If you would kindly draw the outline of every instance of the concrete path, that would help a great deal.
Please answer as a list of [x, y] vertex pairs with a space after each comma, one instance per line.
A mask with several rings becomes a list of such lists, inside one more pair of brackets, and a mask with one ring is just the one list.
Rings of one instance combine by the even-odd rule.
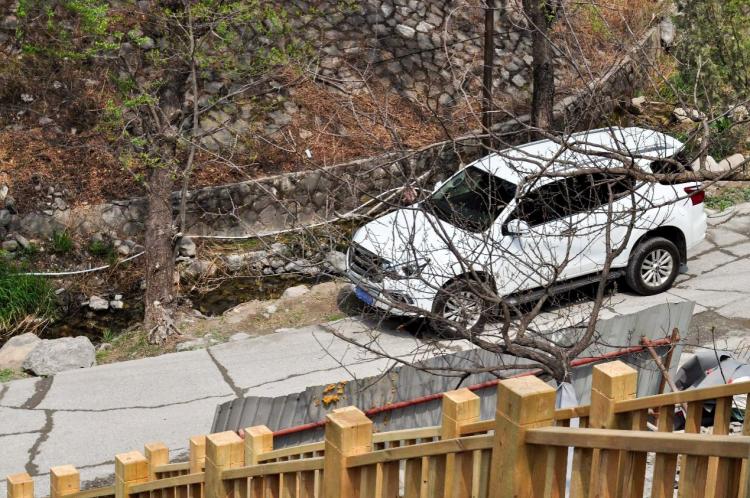
[[[73, 464], [81, 470], [83, 481], [108, 478], [112, 473], [115, 453], [142, 448], [144, 443], [160, 439], [172, 449], [172, 459], [185, 455], [189, 436], [206, 432], [210, 427], [216, 405], [241, 394], [278, 395], [301, 391], [304, 387], [377, 374], [392, 364], [331, 335], [331, 328], [362, 343], [368, 341], [373, 328], [359, 319], [349, 318], [331, 324], [281, 331], [271, 335], [219, 345], [206, 350], [178, 353], [63, 373], [48, 379], [29, 378], [0, 385], [0, 477], [25, 470], [36, 477], [37, 496], [46, 495], [49, 486], [47, 475], [50, 465]], [[669, 293], [647, 298], [618, 293], [610, 301], [607, 313], [629, 313], [659, 303], [689, 299], [697, 302], [691, 341], [697, 348], [715, 343], [731, 349], [750, 349], [744, 335], [750, 332], [750, 203], [712, 220], [708, 239], [691, 253], [688, 272]], [[397, 331], [387, 323], [379, 327], [377, 345], [390, 353], [412, 361], [439, 351], [406, 332]], [[586, 303], [570, 307], [567, 318], [571, 323], [586, 317]], [[438, 347], [456, 351], [467, 346], [459, 342], [438, 343]], [[5, 497], [5, 481], [0, 482], [0, 498]]]

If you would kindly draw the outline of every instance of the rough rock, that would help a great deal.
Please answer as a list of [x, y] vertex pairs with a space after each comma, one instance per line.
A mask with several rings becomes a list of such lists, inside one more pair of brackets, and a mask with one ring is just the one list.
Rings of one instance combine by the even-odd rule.
[[746, 120], [750, 117], [750, 113], [745, 105], [738, 105], [733, 107], [729, 111], [729, 116], [734, 122], [738, 122]]
[[130, 256], [130, 255], [132, 251], [131, 247], [124, 243], [121, 243], [116, 245], [116, 250], [117, 254], [121, 256], [126, 257]]
[[522, 88], [526, 86], [527, 82], [525, 78], [519, 74], [516, 74], [511, 80], [514, 85], [519, 88]]
[[706, 119], [705, 113], [699, 111], [695, 109], [676, 107], [672, 112], [672, 116], [675, 121], [679, 123], [697, 122]]
[[25, 250], [29, 250], [31, 247], [31, 243], [24, 237], [20, 235], [16, 235], [15, 238], [16, 241], [21, 248]]
[[265, 313], [268, 317], [269, 316], [277, 312], [278, 308], [278, 306], [274, 304], [270, 304], [264, 308], [264, 315]]
[[54, 375], [63, 371], [94, 366], [96, 362], [96, 353], [95, 348], [89, 339], [83, 335], [76, 337], [67, 337], [51, 340], [42, 340], [30, 353], [23, 363], [22, 368], [39, 376], [45, 376]]
[[109, 303], [107, 300], [97, 296], [91, 296], [89, 299], [88, 305], [90, 309], [98, 311], [105, 310], [109, 309]]
[[409, 39], [414, 38], [416, 33], [415, 29], [409, 26], [402, 24], [398, 24], [395, 29], [402, 36]]
[[195, 349], [206, 347], [206, 342], [201, 338], [192, 340], [180, 342], [176, 345], [175, 350], [179, 352], [188, 351]]
[[647, 100], [645, 96], [639, 96], [631, 99], [631, 110], [636, 114], [642, 114], [644, 110], [644, 105], [646, 104]]
[[[706, 157], [705, 164], [705, 169], [710, 172], [720, 172], [719, 165], [713, 157], [709, 155]], [[697, 159], [690, 164], [692, 168], [697, 171], [700, 169], [700, 159]]]
[[217, 270], [216, 266], [212, 261], [194, 259], [189, 262], [182, 272], [182, 275], [187, 278], [197, 278], [203, 276], [211, 276], [215, 274]]
[[209, 347], [217, 342], [216, 340], [212, 339], [207, 336], [202, 337], [178, 343], [174, 349], [179, 352], [186, 351], [201, 348], [205, 348]]
[[730, 156], [718, 162], [716, 171], [722, 172], [731, 170], [737, 167], [745, 161], [745, 157], [741, 154], [737, 153]]
[[17, 250], [19, 246], [17, 242], [14, 240], [7, 240], [2, 242], [2, 250], [9, 252], [13, 252]]
[[346, 269], [347, 261], [346, 256], [344, 253], [337, 251], [329, 251], [325, 257], [325, 261], [335, 270], [340, 273], [344, 273]]
[[664, 47], [670, 47], [674, 44], [676, 28], [674, 24], [670, 18], [666, 16], [659, 24], [659, 30], [660, 34], [661, 42]]
[[288, 288], [282, 293], [281, 299], [296, 299], [306, 294], [311, 290], [305, 285], [300, 285]]
[[21, 368], [26, 358], [42, 340], [33, 333], [26, 333], [21, 335], [10, 338], [0, 350], [0, 370], [5, 369], [17, 370]]
[[189, 257], [194, 257], [196, 254], [196, 245], [192, 239], [188, 237], [181, 237], [177, 245], [178, 252], [180, 256]]

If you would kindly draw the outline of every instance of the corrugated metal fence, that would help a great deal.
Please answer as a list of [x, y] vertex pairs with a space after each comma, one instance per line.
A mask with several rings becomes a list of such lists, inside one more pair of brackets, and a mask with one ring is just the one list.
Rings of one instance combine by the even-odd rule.
[[[502, 364], [510, 366], [527, 361], [507, 355], [496, 355], [484, 350], [476, 349], [428, 359], [415, 366], [396, 367], [381, 375], [333, 385], [308, 387], [304, 392], [278, 397], [250, 397], [240, 398], [218, 405], [211, 432], [233, 430], [256, 425], [265, 425], [274, 431], [317, 422], [325, 418], [326, 413], [339, 406], [353, 405], [365, 411], [381, 406], [494, 380], [498, 377], [490, 373], [472, 374], [462, 378], [436, 374], [434, 369], [449, 367], [459, 369], [479, 369]], [[693, 302], [664, 303], [635, 313], [599, 321], [597, 328], [598, 340], [582, 356], [596, 357], [632, 346], [638, 345], [642, 336], [652, 339], [667, 338], [675, 327], [686, 335], [693, 310]], [[432, 400], [378, 413], [372, 416], [377, 432], [438, 425], [440, 421], [441, 399]], [[656, 393], [661, 376], [647, 352], [628, 353], [618, 358], [639, 369], [638, 397]], [[322, 440], [323, 427], [319, 427], [274, 437], [274, 444], [276, 448]], [[574, 368], [571, 380], [580, 404], [588, 403], [591, 381], [591, 369], [595, 363]], [[482, 419], [494, 418], [496, 387], [492, 385], [475, 391], [481, 398]], [[673, 355], [672, 370], [676, 369], [681, 349], [678, 345]], [[506, 375], [523, 374], [525, 370], [513, 369], [502, 373]], [[560, 332], [562, 338], [566, 334], [575, 333], [575, 329]], [[661, 347], [656, 350], [665, 353], [667, 348]]]

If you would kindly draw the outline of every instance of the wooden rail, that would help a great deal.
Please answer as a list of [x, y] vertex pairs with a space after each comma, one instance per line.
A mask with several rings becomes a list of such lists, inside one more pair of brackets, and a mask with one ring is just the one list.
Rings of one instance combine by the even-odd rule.
[[[729, 435], [734, 396], [750, 393], [750, 382], [636, 398], [637, 376], [635, 370], [618, 361], [594, 366], [590, 405], [555, 410], [555, 390], [535, 377], [504, 380], [498, 386], [496, 418], [487, 421], [479, 418], [479, 398], [466, 388], [444, 394], [441, 426], [373, 433], [372, 422], [360, 411], [352, 406], [331, 411], [325, 429], [325, 441], [274, 450], [272, 432], [264, 426], [246, 428], [244, 440], [232, 431], [191, 438], [188, 462], [169, 463], [169, 450], [161, 443], [146, 444], [143, 454], [136, 451], [115, 455], [115, 486], [81, 490], [78, 470], [68, 465], [50, 468], [50, 498], [487, 498], [588, 497], [668, 498], [678, 489], [679, 498], [750, 498], [748, 463], [750, 456], [750, 422], [746, 418], [740, 435]], [[8, 498], [34, 498], [32, 477], [24, 473], [8, 476]], [[702, 434], [705, 404], [711, 402], [713, 418], [709, 434]], [[684, 418], [684, 433], [674, 433], [675, 413]], [[572, 419], [578, 419], [578, 427], [570, 427]]]

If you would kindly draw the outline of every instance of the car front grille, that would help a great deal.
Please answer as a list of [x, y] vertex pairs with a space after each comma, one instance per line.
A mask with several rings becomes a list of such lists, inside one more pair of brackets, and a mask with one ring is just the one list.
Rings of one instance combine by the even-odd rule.
[[357, 244], [353, 243], [349, 249], [348, 258], [350, 270], [364, 279], [374, 282], [382, 282], [383, 278], [383, 267], [387, 264], [386, 260], [365, 249]]

